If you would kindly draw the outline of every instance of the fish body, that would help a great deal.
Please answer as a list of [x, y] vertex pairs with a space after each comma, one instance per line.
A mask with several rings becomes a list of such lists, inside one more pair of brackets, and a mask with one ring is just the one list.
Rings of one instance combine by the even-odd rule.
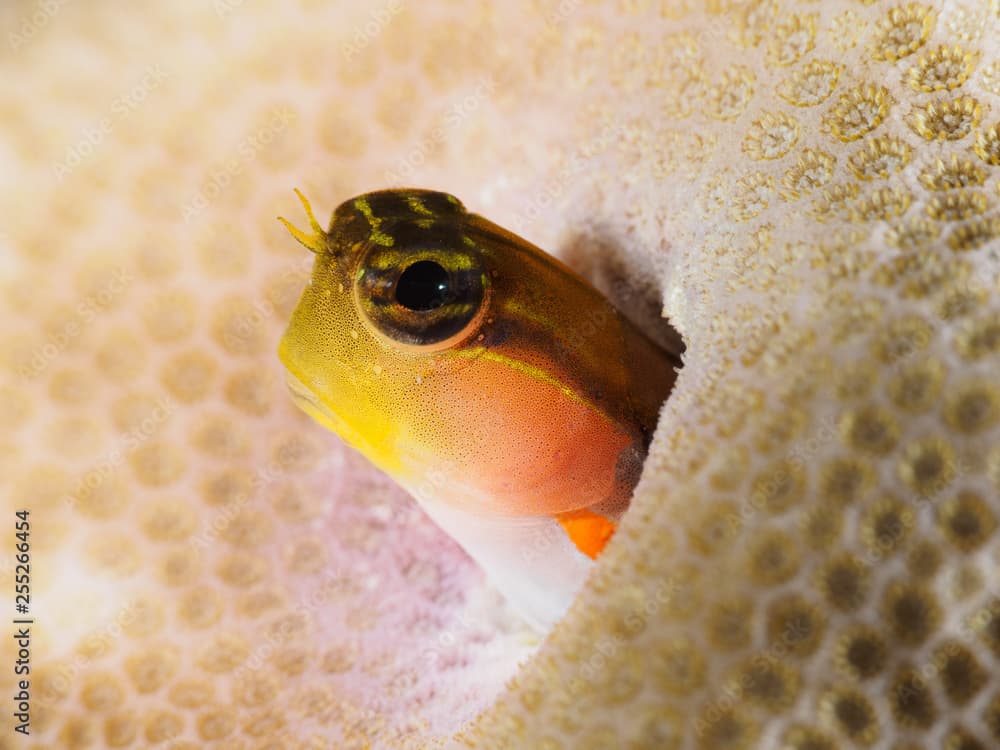
[[294, 236], [316, 254], [313, 272], [278, 348], [294, 399], [307, 413], [339, 435], [411, 492], [432, 518], [470, 553], [529, 620], [545, 626], [561, 615], [628, 506], [660, 408], [675, 381], [678, 359], [652, 342], [579, 275], [532, 244], [466, 209], [449, 194], [420, 190], [388, 190], [362, 195], [338, 206], [326, 231], [310, 214], [311, 234], [287, 225]]

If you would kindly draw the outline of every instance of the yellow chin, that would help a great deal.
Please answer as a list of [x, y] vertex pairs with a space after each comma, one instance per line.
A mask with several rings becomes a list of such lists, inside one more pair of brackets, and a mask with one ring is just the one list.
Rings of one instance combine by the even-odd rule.
[[355, 430], [336, 414], [291, 372], [286, 372], [286, 382], [294, 402], [299, 408], [317, 422], [341, 437], [346, 443], [370, 456], [371, 445]]

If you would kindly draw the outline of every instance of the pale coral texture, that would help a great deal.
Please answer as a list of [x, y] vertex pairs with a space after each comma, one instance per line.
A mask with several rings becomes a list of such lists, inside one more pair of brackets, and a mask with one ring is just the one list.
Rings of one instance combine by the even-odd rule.
[[[1000, 277], [1000, 11], [996, 3], [762, 2], [356, 3], [80, 3], [37, 0], [4, 8], [0, 150], [2, 362], [3, 590], [13, 590], [13, 509], [30, 507], [33, 526], [33, 747], [388, 748], [440, 744], [489, 748], [788, 748], [987, 748], [1000, 744]], [[450, 190], [476, 211], [569, 259], [654, 331], [660, 308], [687, 339], [686, 365], [666, 409], [632, 510], [570, 614], [538, 647], [465, 559], [396, 489], [289, 405], [273, 350], [312, 261], [273, 218], [298, 212], [291, 187], [300, 186], [323, 213], [357, 192], [399, 183]], [[13, 694], [13, 646], [1, 640], [0, 694]], [[6, 725], [0, 747], [24, 746]]]

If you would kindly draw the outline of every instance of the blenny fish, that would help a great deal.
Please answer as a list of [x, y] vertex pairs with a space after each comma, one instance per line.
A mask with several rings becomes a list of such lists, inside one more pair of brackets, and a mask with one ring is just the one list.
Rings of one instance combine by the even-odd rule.
[[297, 241], [316, 254], [312, 274], [278, 348], [294, 401], [319, 423], [335, 432], [411, 493], [432, 519], [461, 545], [527, 620], [544, 628], [560, 618], [629, 505], [661, 407], [675, 382], [680, 355], [660, 347], [611, 305], [599, 291], [564, 264], [518, 236], [465, 209], [453, 195], [428, 190], [398, 189], [366, 193], [336, 207], [327, 231], [317, 222], [306, 198], [297, 189], [312, 231], [303, 231], [280, 218]]

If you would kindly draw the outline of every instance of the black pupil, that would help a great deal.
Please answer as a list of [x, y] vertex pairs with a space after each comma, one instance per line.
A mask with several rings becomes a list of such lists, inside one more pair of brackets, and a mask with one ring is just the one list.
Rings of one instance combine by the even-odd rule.
[[417, 311], [426, 311], [439, 307], [447, 301], [448, 285], [448, 273], [440, 264], [425, 259], [412, 264], [405, 269], [398, 280], [395, 293], [396, 301], [406, 308]]

